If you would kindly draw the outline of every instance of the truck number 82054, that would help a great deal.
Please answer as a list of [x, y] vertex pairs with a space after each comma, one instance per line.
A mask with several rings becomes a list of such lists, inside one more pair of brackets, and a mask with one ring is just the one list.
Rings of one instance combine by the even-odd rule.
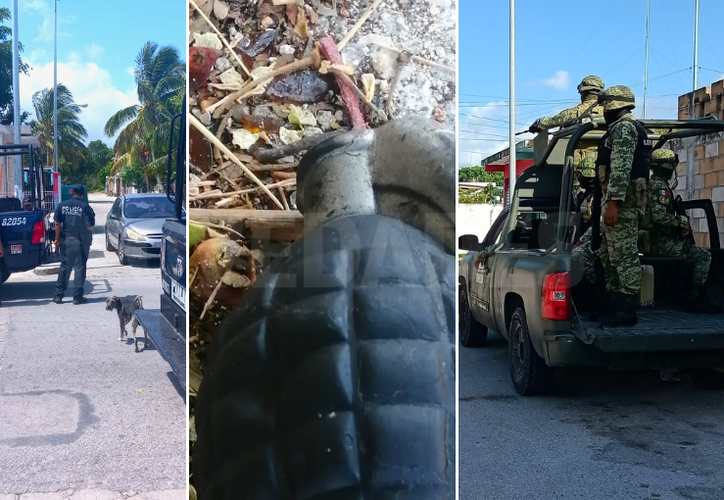
[[0, 226], [4, 227], [9, 226], [19, 226], [24, 225], [28, 222], [26, 217], [12, 217], [10, 218], [4, 218], [1, 223]]

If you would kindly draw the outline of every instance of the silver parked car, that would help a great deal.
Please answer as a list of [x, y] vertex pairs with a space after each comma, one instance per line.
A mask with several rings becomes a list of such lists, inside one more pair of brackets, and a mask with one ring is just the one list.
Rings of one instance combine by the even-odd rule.
[[106, 250], [111, 251], [116, 251], [121, 265], [127, 265], [130, 259], [156, 259], [160, 257], [162, 238], [162, 226], [166, 219], [174, 216], [174, 206], [168, 199], [165, 194], [127, 194], [117, 198], [108, 215], [105, 226], [105, 234]]

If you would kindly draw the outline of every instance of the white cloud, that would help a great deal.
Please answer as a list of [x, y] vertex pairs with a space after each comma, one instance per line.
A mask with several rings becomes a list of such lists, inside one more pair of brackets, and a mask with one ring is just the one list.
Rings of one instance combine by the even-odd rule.
[[101, 45], [93, 42], [87, 50], [88, 55], [90, 59], [97, 59], [105, 53], [105, 48]]
[[[116, 138], [108, 138], [103, 131], [106, 122], [114, 113], [138, 102], [136, 96], [135, 89], [124, 92], [115, 87], [113, 80], [109, 72], [92, 62], [84, 62], [80, 60], [58, 63], [58, 82], [66, 86], [73, 94], [75, 102], [88, 105], [80, 115], [80, 120], [87, 130], [88, 134], [87, 142], [99, 139], [112, 147]], [[20, 75], [21, 103], [22, 109], [33, 113], [32, 96], [35, 92], [53, 86], [53, 62], [37, 63], [33, 61], [28, 61], [32, 68], [29, 75]]]
[[[20, 11], [41, 16], [42, 20], [38, 25], [38, 33], [34, 41], [45, 42], [52, 42], [54, 38], [54, 9], [53, 4], [45, 0], [22, 0], [20, 3]], [[57, 25], [58, 23], [58, 38], [67, 38], [72, 35], [68, 32], [62, 30], [63, 26], [67, 26], [72, 24], [77, 21], [77, 17], [72, 15], [63, 15], [62, 8], [62, 3], [59, 6]]]
[[569, 90], [571, 83], [571, 79], [569, 73], [566, 71], [556, 71], [554, 75], [549, 78], [545, 78], [541, 80], [532, 82], [527, 82], [526, 85], [540, 86], [546, 88], [560, 90]]

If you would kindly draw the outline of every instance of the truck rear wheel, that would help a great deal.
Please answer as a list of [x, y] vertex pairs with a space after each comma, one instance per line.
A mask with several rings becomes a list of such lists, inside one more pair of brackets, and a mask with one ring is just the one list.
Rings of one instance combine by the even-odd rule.
[[690, 380], [696, 385], [702, 388], [710, 390], [724, 390], [724, 372], [719, 371], [712, 369], [697, 369], [690, 372], [689, 375]]
[[466, 286], [462, 284], [459, 289], [459, 327], [460, 343], [465, 347], [472, 348], [484, 346], [487, 340], [488, 328], [476, 321], [472, 315], [467, 294]]
[[537, 354], [531, 341], [524, 309], [519, 306], [515, 310], [510, 321], [509, 330], [509, 352], [511, 375], [514, 387], [519, 394], [525, 396], [541, 394], [547, 392], [552, 382], [553, 369], [546, 365], [545, 360]]

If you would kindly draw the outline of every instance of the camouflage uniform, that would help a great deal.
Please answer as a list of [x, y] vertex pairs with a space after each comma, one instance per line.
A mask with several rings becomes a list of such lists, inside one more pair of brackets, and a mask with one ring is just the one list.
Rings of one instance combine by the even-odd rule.
[[[578, 88], [582, 101], [580, 105], [565, 109], [552, 117], [542, 117], [535, 121], [531, 127], [531, 131], [548, 129], [560, 126], [583, 115], [589, 108], [598, 102], [598, 95], [604, 88], [604, 83], [600, 77], [593, 75], [589, 75], [583, 79]], [[587, 158], [595, 160], [596, 156], [596, 148], [577, 149], [574, 153], [574, 169], [577, 171], [581, 161]], [[603, 119], [603, 106], [597, 105], [591, 109], [590, 116], [593, 119]], [[575, 198], [581, 191], [578, 179], [574, 177], [574, 185], [573, 194]]]
[[[575, 193], [575, 198], [577, 207], [579, 210], [584, 223], [589, 224], [592, 214], [593, 192], [590, 188], [587, 194], [585, 189], [580, 188], [581, 183], [579, 179], [578, 184], [579, 188]], [[591, 158], [583, 158], [579, 164], [575, 175], [580, 178], [591, 179], [596, 176], [596, 172], [595, 159]]]
[[[640, 297], [641, 277], [641, 269], [638, 253], [638, 236], [639, 222], [643, 219], [647, 198], [647, 189], [648, 165], [646, 169], [646, 178], [631, 179], [639, 137], [639, 132], [632, 113], [628, 110], [609, 126], [609, 130], [602, 144], [604, 148], [610, 148], [610, 162], [608, 166], [599, 164], [598, 175], [603, 194], [602, 207], [604, 213], [610, 201], [618, 201], [618, 214], [616, 224], [612, 226], [602, 224], [601, 259], [604, 268], [607, 291], [633, 297]], [[615, 86], [606, 91], [604, 107], [605, 111], [613, 111], [623, 108], [633, 109], [633, 93], [627, 87]], [[620, 102], [614, 99], [623, 98]]]
[[[671, 174], [667, 178], [659, 176], [655, 171], [649, 182], [651, 192], [647, 206], [646, 220], [649, 227], [652, 255], [672, 257], [684, 257], [688, 263], [693, 264], [693, 273], [692, 282], [694, 289], [692, 294], [697, 295], [706, 283], [710, 269], [711, 255], [706, 249], [698, 247], [682, 237], [682, 233], [688, 226], [689, 222], [687, 217], [682, 215], [676, 215], [672, 202], [673, 194], [668, 184]], [[653, 159], [656, 164], [670, 172], [676, 168], [675, 154], [671, 151], [662, 149], [654, 152]]]
[[[597, 279], [595, 273], [595, 254], [592, 248], [592, 230], [590, 227], [580, 238], [580, 245], [573, 249], [571, 254], [572, 264], [572, 268], [581, 271], [584, 278], [591, 283], [596, 283]], [[573, 285], [577, 284], [579, 277], [575, 275]]]

